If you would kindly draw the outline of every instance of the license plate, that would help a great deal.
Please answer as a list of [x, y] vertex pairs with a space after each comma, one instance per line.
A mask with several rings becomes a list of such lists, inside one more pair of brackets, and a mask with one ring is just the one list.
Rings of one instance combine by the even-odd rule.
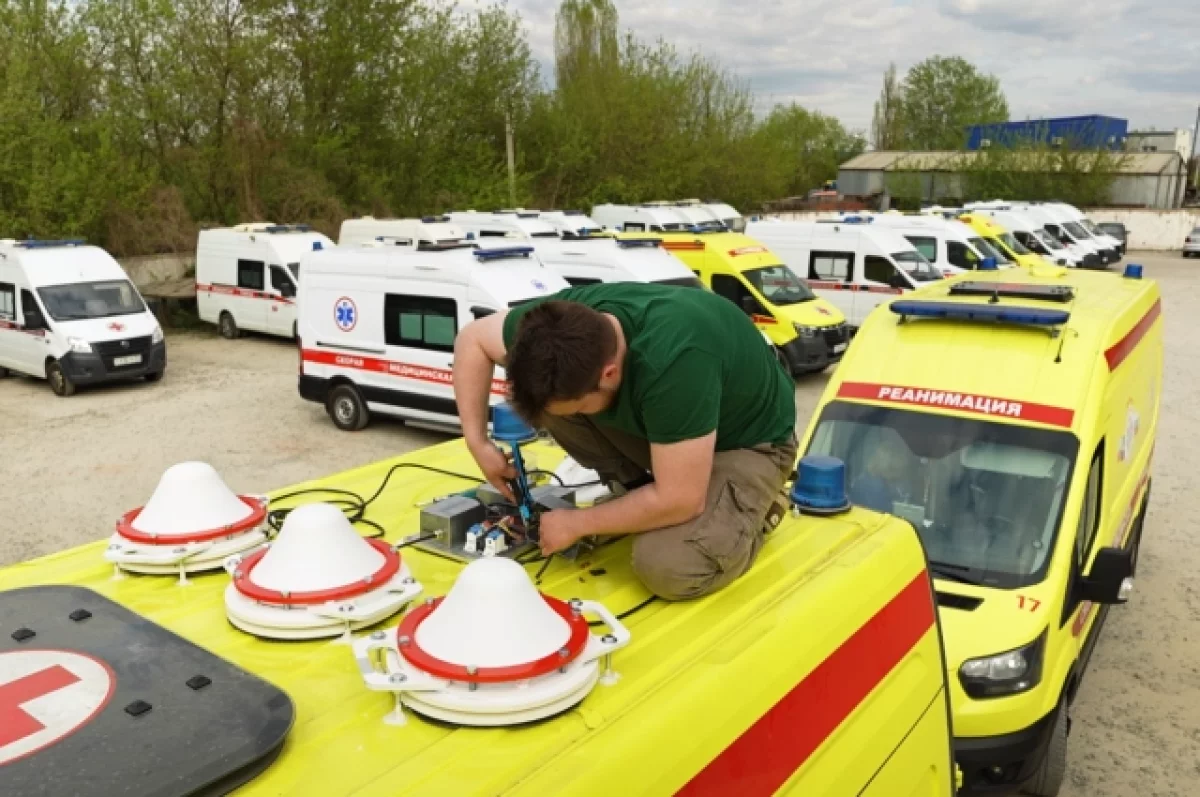
[[835, 354], [839, 354], [845, 351], [847, 347], [847, 343], [840, 343], [842, 344], [837, 344], [832, 347], [832, 352]]
[[114, 357], [113, 362], [114, 366], [117, 367], [138, 364], [142, 362], [142, 355], [138, 354], [120, 357]]

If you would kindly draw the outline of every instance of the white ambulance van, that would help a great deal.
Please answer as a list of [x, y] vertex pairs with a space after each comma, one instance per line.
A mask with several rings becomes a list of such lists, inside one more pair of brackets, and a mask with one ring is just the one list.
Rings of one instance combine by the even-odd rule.
[[986, 257], [1001, 261], [993, 248], [968, 226], [958, 221], [928, 214], [881, 213], [872, 217], [874, 225], [893, 229], [902, 235], [928, 260], [945, 275], [956, 274], [978, 269]]
[[560, 234], [556, 227], [540, 218], [540, 211], [520, 210], [489, 212], [467, 211], [452, 211], [447, 216], [451, 223], [464, 230], [468, 235], [479, 239], [492, 238], [506, 238], [521, 241], [540, 239], [558, 238]]
[[580, 210], [555, 211], [542, 211], [538, 218], [554, 227], [560, 237], [584, 237], [601, 235], [605, 233], [604, 228]]
[[222, 336], [229, 339], [238, 338], [246, 330], [284, 337], [294, 337], [296, 329], [295, 299], [300, 278], [299, 263], [305, 254], [335, 246], [329, 238], [303, 224], [288, 225], [263, 222], [200, 231], [198, 240], [196, 262], [197, 303], [201, 320], [216, 324]]
[[698, 200], [692, 199], [673, 203], [654, 203], [672, 207], [690, 223], [694, 229], [703, 232], [716, 232], [729, 230], [726, 226], [717, 216]]
[[1075, 247], [1068, 248], [1030, 217], [1005, 203], [974, 203], [967, 206], [970, 211], [987, 216], [1009, 231], [1019, 243], [1032, 252], [1041, 256], [1058, 265], [1076, 267], [1082, 265], [1083, 256], [1080, 250]]
[[345, 220], [340, 227], [338, 245], [344, 247], [358, 247], [366, 245], [391, 245], [415, 247], [421, 244], [436, 245], [459, 243], [466, 238], [465, 230], [451, 223], [448, 216], [429, 216], [418, 219], [390, 218], [379, 219], [369, 216]]
[[701, 204], [732, 232], [745, 232], [747, 222], [743, 215], [732, 206], [716, 200], [710, 200]]
[[541, 239], [531, 242], [535, 249], [537, 257], [545, 267], [557, 273], [573, 286], [614, 282], [649, 282], [704, 289], [704, 285], [691, 270], [676, 257], [662, 247], [659, 238], [623, 239], [602, 236], [567, 238], [558, 241]]
[[606, 229], [618, 232], [686, 232], [692, 230], [692, 224], [677, 209], [664, 203], [646, 203], [639, 205], [629, 205], [607, 204], [597, 205], [592, 209], [591, 218]]
[[[442, 245], [342, 247], [310, 253], [302, 262], [303, 273], [298, 304], [300, 361], [299, 392], [302, 398], [323, 404], [337, 428], [353, 432], [364, 427], [374, 412], [437, 427], [459, 427], [452, 385], [453, 348], [457, 331], [475, 319], [569, 287], [566, 280], [537, 263], [531, 245], [479, 249], [469, 242]], [[493, 404], [505, 400], [504, 372], [497, 368], [492, 387]]]
[[0, 378], [15, 372], [47, 380], [56, 396], [71, 396], [79, 386], [137, 378], [158, 382], [166, 369], [166, 348], [162, 329], [121, 266], [104, 250], [77, 240], [5, 240], [0, 240]]
[[868, 222], [866, 217], [848, 217], [835, 223], [819, 222], [750, 222], [745, 233], [764, 245], [806, 279], [814, 294], [827, 300], [844, 314], [850, 327], [857, 328], [875, 307], [896, 295], [942, 278], [942, 274], [897, 231]]
[[1122, 241], [1106, 233], [1076, 207], [1065, 202], [1048, 202], [1047, 205], [1065, 221], [1074, 221], [1100, 246], [1111, 252], [1112, 262], [1119, 262], [1123, 254], [1122, 247]]
[[1081, 266], [1088, 268], [1105, 268], [1110, 259], [1082, 228], [1075, 223], [1065, 224], [1057, 213], [1053, 212], [1043, 203], [1012, 203], [1012, 208], [1027, 216], [1060, 241], [1065, 246], [1081, 254]]

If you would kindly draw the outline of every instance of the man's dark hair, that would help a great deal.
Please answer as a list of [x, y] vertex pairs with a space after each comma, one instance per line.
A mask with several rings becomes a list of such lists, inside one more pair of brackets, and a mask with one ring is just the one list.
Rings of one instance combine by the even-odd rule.
[[510, 399], [517, 412], [531, 423], [538, 423], [549, 402], [577, 399], [596, 389], [605, 366], [616, 353], [618, 345], [616, 333], [606, 315], [578, 302], [552, 300], [543, 302], [527, 311], [519, 322], [513, 344], [507, 354], [506, 374], [510, 383]]

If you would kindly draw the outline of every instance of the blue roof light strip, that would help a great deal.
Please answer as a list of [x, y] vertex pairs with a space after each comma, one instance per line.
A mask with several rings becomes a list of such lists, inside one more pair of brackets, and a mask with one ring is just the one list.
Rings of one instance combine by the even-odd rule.
[[48, 240], [29, 239], [16, 242], [15, 246], [30, 249], [36, 249], [86, 245], [85, 239], [70, 239]]
[[476, 249], [472, 252], [476, 258], [481, 261], [486, 261], [520, 257], [528, 257], [534, 252], [534, 248], [529, 246], [522, 246], [520, 247], [511, 247], [480, 249]]
[[1042, 326], [1057, 326], [1067, 323], [1071, 314], [1064, 310], [1022, 306], [1005, 306], [993, 304], [974, 304], [938, 301], [903, 300], [894, 302], [889, 306], [892, 312], [903, 317], [946, 319], [980, 322], [1023, 324]]

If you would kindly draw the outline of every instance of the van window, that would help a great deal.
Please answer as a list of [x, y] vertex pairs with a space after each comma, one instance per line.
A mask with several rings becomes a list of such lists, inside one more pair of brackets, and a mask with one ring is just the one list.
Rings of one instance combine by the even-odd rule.
[[15, 320], [16, 316], [16, 298], [15, 289], [12, 284], [4, 283], [0, 283], [0, 319], [11, 321]]
[[791, 305], [813, 300], [816, 298], [807, 284], [802, 281], [784, 264], [744, 270], [743, 274], [749, 283], [770, 302], [776, 305]]
[[844, 252], [827, 252], [813, 251], [810, 256], [809, 278], [819, 280], [851, 280], [854, 254]]
[[494, 309], [489, 307], [477, 306], [472, 306], [471, 312], [475, 320], [478, 320], [492, 315], [497, 311]]
[[644, 223], [636, 223], [626, 222], [623, 226], [623, 230], [627, 232], [644, 232], [646, 228]]
[[282, 297], [289, 298], [295, 297], [296, 293], [295, 285], [291, 278], [282, 267], [273, 265], [270, 267], [272, 288], [279, 292]]
[[955, 241], [947, 241], [947, 259], [950, 264], [958, 268], [966, 270], [971, 270], [976, 268], [978, 258], [975, 255], [965, 244]]
[[886, 285], [891, 285], [897, 273], [892, 263], [886, 259], [878, 256], [869, 255], [864, 258], [864, 280], [880, 283]]
[[1102, 505], [1103, 445], [1101, 444], [1097, 449], [1092, 461], [1088, 476], [1083, 506], [1081, 510], [1075, 539], [1076, 559], [1081, 567], [1085, 565], [1098, 531]]
[[932, 262], [936, 262], [938, 258], [937, 253], [937, 240], [934, 238], [918, 236], [905, 236], [910, 243], [928, 260]]
[[603, 280], [592, 278], [570, 277], [563, 277], [571, 286], [579, 286], [597, 284], [601, 283]]
[[712, 290], [717, 294], [727, 299], [745, 311], [750, 302], [745, 301], [749, 299], [753, 302], [752, 308], [749, 312], [753, 314], [767, 315], [766, 311], [745, 285], [735, 277], [724, 275], [712, 275]]
[[238, 275], [238, 288], [260, 291], [265, 289], [264, 263], [259, 261], [243, 260], [239, 259], [237, 263]]
[[20, 290], [22, 314], [24, 318], [24, 326], [28, 329], [46, 328], [43, 326], [35, 326], [30, 324], [30, 318], [32, 314], [43, 315], [32, 293], [27, 290]]
[[417, 296], [386, 294], [384, 307], [385, 325], [385, 340], [388, 345], [416, 347], [437, 351], [452, 352], [457, 328], [457, 304], [454, 299]]
[[288, 268], [292, 276], [297, 280], [299, 279], [300, 271], [300, 263], [296, 262], [288, 263]]

